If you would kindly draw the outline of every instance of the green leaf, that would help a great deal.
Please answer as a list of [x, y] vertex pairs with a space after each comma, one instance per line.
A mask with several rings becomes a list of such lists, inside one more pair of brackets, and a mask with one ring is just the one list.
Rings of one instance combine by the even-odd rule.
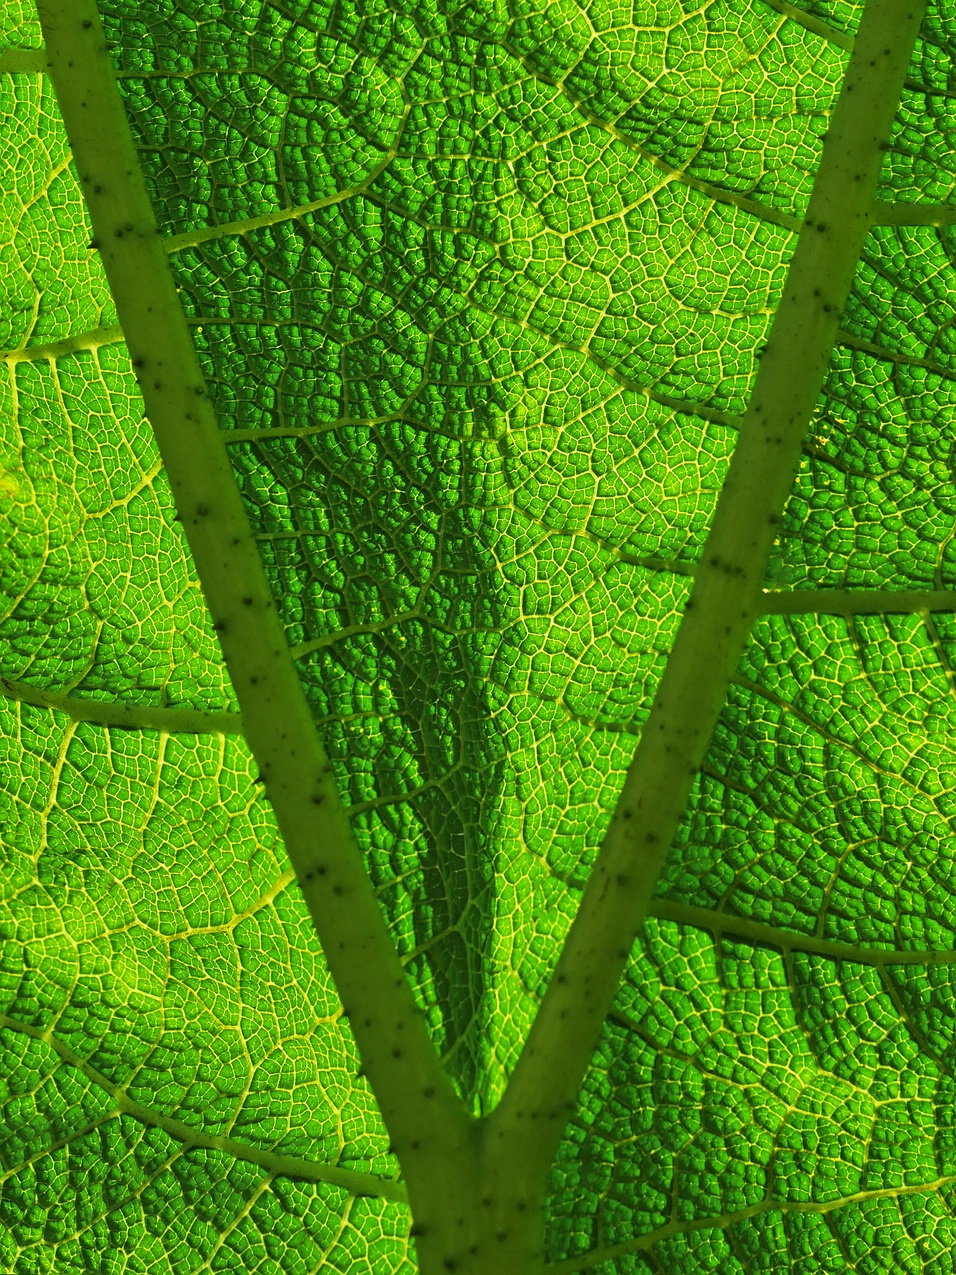
[[691, 6], [369, 0], [288, 5], [51, 0], [9, 5], [0, 22], [3, 172], [0, 628], [0, 1269], [18, 1274], [421, 1269], [422, 1275], [567, 1275], [949, 1273], [956, 1240], [956, 867], [952, 847], [956, 641], [952, 141], [954, 18], [947, 1], [794, 6], [781, 0]]

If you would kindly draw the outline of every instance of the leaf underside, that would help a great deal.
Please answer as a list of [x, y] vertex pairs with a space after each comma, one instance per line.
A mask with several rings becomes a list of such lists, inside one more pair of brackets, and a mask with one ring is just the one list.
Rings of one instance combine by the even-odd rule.
[[[678, 623], [793, 249], [860, 8], [729, 2], [690, 6], [349, 4], [109, 4], [100, 9], [156, 213], [293, 654], [385, 915], [450, 1076], [475, 1115], [495, 1106], [533, 1018], [609, 819]], [[238, 722], [233, 694], [121, 337], [48, 79], [2, 60], [5, 396], [0, 451], [3, 595], [0, 966], [0, 1269], [22, 1272], [315, 1271], [326, 1263], [411, 1272], [415, 1254], [387, 1137]], [[956, 562], [951, 427], [954, 399], [953, 228], [915, 213], [871, 227], [765, 586], [773, 592], [829, 591], [831, 612], [782, 605], [758, 619], [553, 1169], [547, 1238], [550, 1261], [609, 1273], [948, 1272], [955, 1243], [953, 750]], [[951, 6], [929, 7], [882, 172], [880, 201], [944, 208], [954, 176]], [[12, 5], [0, 48], [38, 45], [33, 15]]]

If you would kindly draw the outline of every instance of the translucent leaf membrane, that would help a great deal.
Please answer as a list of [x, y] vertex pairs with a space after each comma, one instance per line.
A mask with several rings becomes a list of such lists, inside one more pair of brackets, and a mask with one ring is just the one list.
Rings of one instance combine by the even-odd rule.
[[[684, 151], [644, 145], [638, 120], [650, 84], [636, 67], [612, 72], [633, 102], [624, 120], [597, 86], [615, 36], [611, 14], [596, 23], [606, 34], [578, 49], [590, 27], [575, 16], [562, 53], [546, 32], [570, 15], [442, 14], [339, 7], [295, 16], [265, 8], [255, 23], [200, 22], [172, 9], [135, 42], [124, 10], [106, 15], [122, 53], [123, 86], [160, 215], [186, 242], [173, 259], [215, 399], [317, 717], [355, 811], [355, 826], [425, 998], [444, 1018], [440, 1042], [463, 1093], [480, 1109], [497, 1097], [573, 909], [576, 891], [553, 872], [571, 856], [581, 883], [657, 676], [735, 437], [725, 411], [740, 410], [786, 263], [791, 235], [676, 179], [693, 152], [707, 177], [700, 130], [721, 147], [703, 115]], [[667, 86], [667, 101], [709, 91], [757, 44], [770, 57], [779, 15], [732, 12], [720, 69], [705, 71], [703, 20], [695, 18], [697, 53]], [[189, 232], [319, 202], [326, 205], [271, 226], [234, 228], [189, 246]], [[832, 101], [841, 60], [821, 40], [805, 91]], [[787, 160], [802, 171], [790, 199], [806, 199], [815, 154], [802, 121], [792, 132]], [[762, 150], [763, 110], [751, 103], [739, 124]], [[793, 85], [767, 85], [768, 108], [793, 110]], [[703, 395], [719, 420], [693, 415]], [[574, 84], [563, 82], [563, 58], [578, 67]]]
[[[665, 5], [208, 4], [103, 5], [102, 12], [150, 192], [299, 668], [381, 901], [449, 1070], [474, 1112], [494, 1105], [527, 1031], [610, 814], [677, 623], [787, 266], [860, 9], [856, 6]], [[951, 615], [810, 615], [764, 616], [743, 659], [660, 888], [671, 915], [646, 922], [553, 1172], [548, 1253], [610, 1273], [946, 1271], [952, 1246], [953, 967], [932, 957], [955, 948], [950, 824], [953, 621]], [[120, 732], [9, 700], [0, 705], [17, 760], [4, 768], [3, 1048], [9, 1093], [0, 1266], [20, 1271], [313, 1270], [326, 1261], [392, 1271], [408, 1261], [407, 1210], [178, 1140], [121, 1110], [68, 1059], [82, 1058], [146, 1109], [243, 1146], [389, 1176], [395, 1166], [325, 967], [242, 738]], [[89, 699], [217, 711], [235, 706], [95, 254], [49, 84], [40, 76], [2, 74], [4, 166], [13, 174], [3, 348], [33, 351], [3, 380], [4, 676]], [[953, 589], [951, 236], [947, 227], [877, 226], [871, 231], [767, 582], [770, 588]], [[879, 194], [884, 201], [945, 202], [952, 193], [951, 13], [936, 6], [918, 44]]]
[[328, 1262], [413, 1271], [406, 1254], [407, 1211], [384, 1199], [350, 1198], [343, 1211], [341, 1191], [324, 1183], [264, 1178], [261, 1168], [218, 1150], [193, 1150], [161, 1130], [115, 1112], [109, 1098], [41, 1041], [0, 1028], [0, 1054], [5, 1074], [17, 1077], [3, 1103], [5, 1134], [0, 1149], [3, 1162], [22, 1166], [4, 1175], [0, 1214], [0, 1251], [7, 1270], [133, 1272], [231, 1269], [237, 1253], [251, 1268], [299, 1274]]

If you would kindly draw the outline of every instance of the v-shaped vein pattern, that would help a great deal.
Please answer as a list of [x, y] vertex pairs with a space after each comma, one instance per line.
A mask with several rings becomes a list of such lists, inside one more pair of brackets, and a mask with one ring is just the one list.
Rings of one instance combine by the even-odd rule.
[[[791, 252], [852, 36], [860, 9], [840, 1], [794, 22], [781, 4], [429, 4], [126, 4], [101, 6], [152, 195], [284, 621], [382, 904], [456, 1085], [477, 1111], [493, 1105], [523, 1040], [603, 831], [680, 615]], [[219, 730], [235, 704], [190, 566], [89, 235], [49, 85], [15, 58], [0, 78], [17, 204], [9, 221], [0, 510], [5, 518], [3, 676], [50, 695], [0, 700], [17, 761], [3, 772], [2, 1072], [7, 1084], [0, 1250], [3, 1268], [105, 1271], [226, 1269], [237, 1253], [276, 1272], [352, 1261], [393, 1270], [412, 1253], [403, 1206], [263, 1172], [214, 1148], [183, 1148], [106, 1106], [37, 1033], [48, 1031], [142, 1104], [218, 1138], [390, 1178], [396, 1168], [298, 894], [284, 883], [282, 849], [241, 737], [155, 733], [70, 718], [70, 697], [196, 714]], [[552, 1177], [550, 1257], [632, 1272], [946, 1271], [954, 1234], [954, 737], [952, 608], [911, 615], [780, 613], [759, 619], [668, 865], [659, 911], [634, 953]], [[879, 191], [883, 209], [934, 207], [936, 224], [873, 226], [766, 585], [771, 590], [944, 594], [956, 588], [953, 455], [953, 12], [938, 3], [925, 20]], [[876, 949], [947, 959], [866, 962]]]

